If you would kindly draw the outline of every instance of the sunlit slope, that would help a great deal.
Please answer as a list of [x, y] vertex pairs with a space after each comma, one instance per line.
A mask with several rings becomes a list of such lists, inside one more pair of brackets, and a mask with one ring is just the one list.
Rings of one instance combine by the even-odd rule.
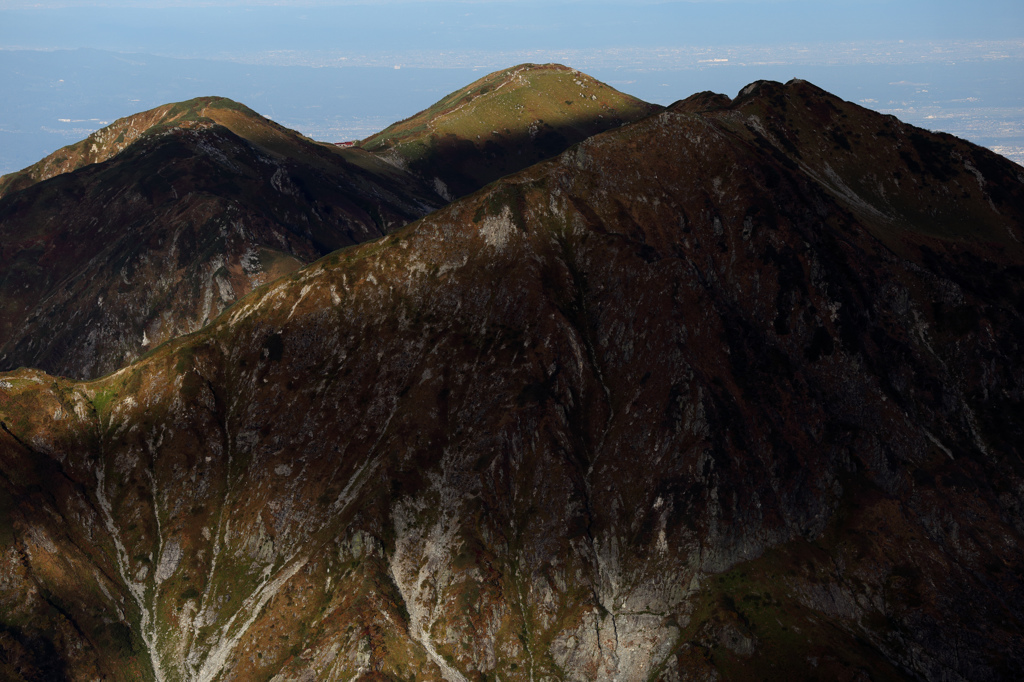
[[395, 164], [409, 168], [451, 196], [461, 196], [502, 176], [559, 153], [573, 144], [595, 134], [647, 116], [661, 108], [620, 92], [578, 71], [556, 64], [539, 65], [525, 64], [491, 74], [446, 97], [431, 107], [361, 142], [361, 148], [378, 154]]

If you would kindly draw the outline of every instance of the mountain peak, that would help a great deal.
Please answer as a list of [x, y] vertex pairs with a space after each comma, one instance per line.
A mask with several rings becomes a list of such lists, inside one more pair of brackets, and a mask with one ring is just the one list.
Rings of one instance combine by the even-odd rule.
[[5, 180], [0, 192], [0, 292], [0, 367], [31, 365], [75, 377], [103, 375], [166, 340], [199, 328], [252, 288], [338, 248], [380, 236], [441, 205], [439, 197], [415, 179], [388, 166], [385, 175], [348, 163], [335, 147], [314, 142], [225, 97], [199, 97], [126, 117]]
[[422, 176], [425, 180], [445, 188], [451, 197], [465, 195], [500, 177], [552, 156], [593, 135], [648, 116], [662, 108], [621, 92], [583, 73], [560, 64], [533, 64], [527, 63], [492, 73], [445, 97], [430, 107], [361, 142], [360, 147]]
[[203, 96], [180, 102], [167, 104], [142, 112], [121, 118], [91, 134], [85, 139], [57, 150], [40, 161], [20, 171], [0, 177], [0, 196], [25, 188], [40, 181], [93, 164], [109, 160], [146, 134], [151, 134], [174, 128], [191, 128], [223, 125], [237, 134], [270, 150], [279, 145], [286, 129], [266, 119], [244, 105], [225, 97]]
[[[803, 79], [792, 79], [785, 83], [761, 79], [742, 88], [734, 100], [717, 93], [701, 92], [670, 106], [671, 111], [697, 114], [762, 151], [766, 151], [786, 169], [802, 173], [848, 206], [883, 243], [897, 253], [905, 253], [907, 232], [927, 233], [937, 238], [984, 239], [1001, 249], [1020, 250], [1012, 234], [1012, 218], [1020, 208], [1013, 206], [1017, 176], [1013, 163], [966, 141], [916, 127], [845, 100]], [[942, 211], [936, 206], [951, 193], [959, 193], [962, 200]]]

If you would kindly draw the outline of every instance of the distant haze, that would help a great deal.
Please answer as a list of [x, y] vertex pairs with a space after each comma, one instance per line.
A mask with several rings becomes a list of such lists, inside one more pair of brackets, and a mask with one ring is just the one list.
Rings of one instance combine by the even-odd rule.
[[959, 0], [807, 0], [675, 2], [570, 2], [564, 0], [512, 2], [278, 2], [272, 3], [208, 2], [96, 2], [57, 0], [52, 1], [4, 3], [0, 45], [45, 48], [83, 47], [146, 52], [177, 56], [204, 56], [243, 51], [343, 49], [354, 54], [427, 50], [435, 51], [667, 47], [865, 40], [958, 39], [992, 40], [1024, 38], [1024, 13], [1018, 0], [979, 0], [968, 4]]
[[943, 130], [993, 148], [1022, 163], [1024, 153], [1024, 3], [999, 0], [972, 3], [914, 0], [711, 2], [360, 2], [190, 3], [60, 0], [52, 2], [6, 2], [0, 13], [0, 173], [13, 171], [121, 116], [172, 101], [208, 94], [225, 95], [320, 140], [360, 138], [419, 110], [487, 72], [522, 62], [559, 62], [578, 68], [630, 94], [664, 105], [703, 89], [732, 95], [751, 80], [805, 78], [845, 98], [929, 128]]

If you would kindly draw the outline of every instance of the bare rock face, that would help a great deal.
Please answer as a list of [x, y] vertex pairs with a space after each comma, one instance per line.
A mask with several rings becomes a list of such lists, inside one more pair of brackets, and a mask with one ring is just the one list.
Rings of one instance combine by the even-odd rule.
[[1022, 393], [1024, 174], [1015, 164], [965, 142], [921, 131], [834, 98], [804, 82], [752, 84], [735, 100], [704, 95], [599, 136], [464, 198], [383, 239], [337, 252], [251, 293], [208, 326], [101, 380], [79, 384], [28, 369], [0, 375], [0, 651], [27, 679], [284, 680], [634, 680], [819, 679], [1008, 680], [1024, 675]]

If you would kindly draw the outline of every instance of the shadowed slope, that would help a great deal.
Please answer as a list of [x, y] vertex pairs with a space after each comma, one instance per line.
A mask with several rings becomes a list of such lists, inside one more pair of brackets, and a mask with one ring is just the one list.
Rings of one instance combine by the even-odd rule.
[[[983, 239], [995, 245], [1018, 246], [1012, 228], [1020, 207], [1014, 203], [1024, 172], [1019, 166], [980, 147], [944, 133], [934, 133], [903, 124], [896, 117], [880, 115], [850, 102], [844, 101], [807, 82], [796, 79], [786, 84], [760, 81], [745, 87], [733, 102], [720, 95], [706, 99], [699, 94], [672, 106], [677, 110], [695, 110], [744, 141], [757, 145], [788, 169], [808, 175], [868, 225], [873, 226], [873, 233], [898, 253], [905, 250], [906, 233], [923, 233], [953, 241]], [[1005, 217], [993, 221], [992, 211]]]
[[198, 329], [255, 286], [343, 246], [375, 238], [433, 210], [444, 201], [412, 177], [390, 168], [380, 175], [346, 162], [333, 147], [314, 143], [224, 98], [200, 98], [124, 119], [59, 153], [22, 173], [8, 184], [8, 193], [0, 199], [0, 367], [37, 366], [62, 374], [88, 378], [107, 373], [171, 337]]
[[295, 142], [298, 134], [262, 117], [243, 105], [223, 97], [200, 97], [183, 102], [168, 104], [120, 119], [92, 134], [86, 139], [59, 149], [28, 168], [0, 177], [0, 196], [23, 189], [35, 183], [63, 173], [67, 173], [87, 165], [108, 160], [125, 149], [143, 135], [173, 126], [186, 127], [212, 123], [224, 125], [238, 135], [267, 149], [274, 149], [288, 156], [295, 151]]
[[409, 168], [449, 197], [463, 196], [498, 178], [555, 155], [591, 135], [643, 118], [661, 108], [624, 94], [582, 73], [557, 64], [539, 65], [525, 64], [491, 74], [446, 97], [428, 109], [362, 141], [360, 147], [404, 168]]
[[[706, 114], [669, 110], [591, 138], [560, 156], [503, 179], [379, 241], [339, 251], [250, 294], [207, 327], [102, 380], [78, 384], [26, 369], [0, 376], [0, 622], [25, 637], [45, 638], [76, 675], [194, 680], [295, 679], [538, 680], [1011, 680], [1024, 675], [1024, 381], [1019, 344], [1024, 328], [1024, 182], [993, 171], [971, 186], [967, 167], [1006, 168], [991, 152], [897, 123], [794, 84], [772, 84]], [[814, 159], [834, 135], [812, 125], [814, 111], [843, 110], [869, 153], [898, 162], [860, 170], [936, 188], [928, 210], [969, 214], [974, 223], [940, 233], [881, 203], [856, 202]], [[751, 112], [773, 110], [778, 92], [795, 122], [793, 158], [746, 128]], [[947, 150], [967, 171], [939, 180], [901, 145], [914, 134]], [[834, 175], [855, 188], [856, 163]]]

